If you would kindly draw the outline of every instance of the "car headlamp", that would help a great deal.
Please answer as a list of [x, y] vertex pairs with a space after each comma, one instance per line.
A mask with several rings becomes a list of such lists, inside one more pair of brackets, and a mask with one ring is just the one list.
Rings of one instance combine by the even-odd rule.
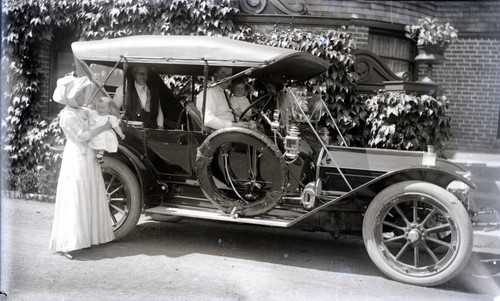
[[300, 132], [297, 126], [293, 125], [289, 128], [289, 130], [287, 135], [285, 138], [284, 149], [285, 147], [285, 152], [284, 156], [289, 160], [295, 160], [298, 156], [300, 152], [299, 150], [300, 140]]

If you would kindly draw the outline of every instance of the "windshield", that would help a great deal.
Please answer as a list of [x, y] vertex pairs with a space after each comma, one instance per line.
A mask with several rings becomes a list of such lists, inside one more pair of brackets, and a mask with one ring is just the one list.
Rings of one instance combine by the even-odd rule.
[[117, 87], [123, 84], [123, 71], [115, 67], [114, 71], [112, 67], [102, 65], [94, 64], [90, 64], [89, 68], [92, 73], [92, 78], [101, 85], [104, 85], [109, 94], [113, 96], [115, 92]]
[[318, 122], [325, 112], [324, 102], [321, 101], [321, 96], [307, 91], [306, 87], [295, 87], [287, 89], [288, 93], [285, 101], [286, 101], [290, 107], [291, 113], [291, 121], [296, 122], [303, 123], [309, 121], [314, 123]]

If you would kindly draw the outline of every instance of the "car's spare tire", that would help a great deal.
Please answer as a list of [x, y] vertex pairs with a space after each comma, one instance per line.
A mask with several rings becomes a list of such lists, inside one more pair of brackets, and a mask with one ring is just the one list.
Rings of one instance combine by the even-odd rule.
[[254, 216], [265, 213], [274, 208], [281, 200], [286, 186], [285, 162], [282, 154], [278, 147], [263, 133], [249, 129], [237, 127], [232, 127], [218, 130], [208, 136], [198, 149], [196, 161], [197, 176], [202, 190], [206, 197], [218, 208], [228, 214], [243, 216]]

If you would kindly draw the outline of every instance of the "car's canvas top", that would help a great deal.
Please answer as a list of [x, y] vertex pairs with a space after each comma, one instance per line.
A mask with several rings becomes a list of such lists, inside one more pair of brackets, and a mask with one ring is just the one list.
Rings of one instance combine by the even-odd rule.
[[260, 67], [265, 66], [273, 72], [283, 74], [292, 79], [306, 79], [323, 72], [329, 67], [327, 62], [309, 53], [288, 49], [262, 45], [220, 37], [200, 36], [165, 36], [143, 35], [105, 40], [77, 42], [72, 44], [73, 53], [77, 59], [90, 62], [118, 62], [122, 56], [130, 63], [145, 63], [183, 65], [200, 65], [242, 67]]

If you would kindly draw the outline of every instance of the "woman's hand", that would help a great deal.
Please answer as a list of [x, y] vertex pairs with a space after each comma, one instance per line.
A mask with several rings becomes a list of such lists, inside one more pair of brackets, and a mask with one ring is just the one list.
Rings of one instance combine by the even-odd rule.
[[97, 128], [90, 130], [90, 134], [91, 138], [92, 138], [98, 135], [104, 131], [111, 129], [111, 125], [108, 116], [108, 118], [107, 122], [103, 125]]
[[107, 122], [103, 125], [105, 131], [106, 130], [111, 129], [110, 117], [108, 116]]

